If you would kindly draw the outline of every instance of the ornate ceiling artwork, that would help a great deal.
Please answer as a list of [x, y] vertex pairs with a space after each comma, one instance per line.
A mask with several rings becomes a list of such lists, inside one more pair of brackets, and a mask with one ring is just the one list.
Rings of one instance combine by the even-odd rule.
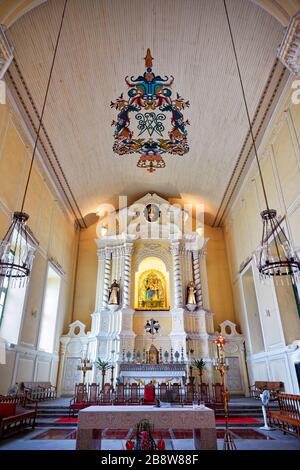
[[[146, 0], [73, 0], [68, 3], [62, 36], [49, 93], [49, 100], [43, 123], [45, 131], [41, 135], [41, 158], [67, 206], [69, 199], [77, 215], [79, 206], [83, 218], [98, 211], [101, 203], [109, 203], [118, 209], [119, 195], [127, 195], [129, 205], [148, 192], [154, 192], [173, 203], [184, 204], [205, 204], [205, 222], [212, 225], [219, 212], [218, 224], [227, 203], [225, 193], [230, 195], [239, 175], [236, 169], [238, 157], [243, 152], [238, 169], [242, 168], [251, 144], [244, 144], [248, 130], [223, 4], [220, 0]], [[47, 0], [21, 17], [8, 28], [7, 35], [14, 49], [14, 60], [7, 75], [7, 85], [32, 135], [42, 106], [63, 4], [63, 0]], [[248, 0], [227, 0], [251, 117], [256, 119], [255, 131], [261, 127], [261, 118], [269, 107], [270, 97], [279, 95], [278, 81], [283, 68], [279, 63], [274, 67], [278, 47], [284, 35], [284, 26], [255, 2]], [[119, 129], [118, 120], [127, 103], [141, 110], [128, 112], [129, 125]], [[167, 165], [152, 173], [147, 170], [152, 158], [161, 165]], [[179, 114], [173, 120], [173, 112], [159, 109], [174, 105]], [[143, 100], [144, 89], [147, 94], [155, 94], [155, 98]], [[63, 195], [56, 173], [67, 196]], [[144, 74], [154, 79], [147, 83]], [[175, 126], [182, 119], [183, 127]], [[146, 166], [144, 172], [136, 165]], [[116, 103], [109, 109], [110, 100]], [[111, 127], [112, 119], [118, 123]], [[122, 81], [127, 74], [127, 84]], [[162, 113], [166, 119], [157, 117]], [[190, 99], [190, 107], [185, 103]]]
[[[146, 168], [151, 174], [158, 168], [164, 168], [166, 165], [162, 155], [168, 154], [181, 156], [189, 152], [186, 127], [190, 122], [184, 119], [182, 112], [190, 104], [177, 93], [176, 99], [172, 99], [171, 87], [174, 81], [174, 77], [162, 77], [152, 72], [153, 59], [149, 47], [145, 59], [146, 70], [143, 75], [136, 78], [124, 78], [129, 88], [127, 100], [123, 99], [123, 92], [116, 101], [111, 103], [111, 107], [119, 111], [117, 121], [111, 122], [115, 127], [113, 151], [119, 155], [139, 153], [141, 157], [136, 165], [140, 168]], [[135, 113], [137, 137], [135, 139], [130, 120], [130, 113]], [[170, 112], [171, 130], [166, 134], [168, 115]]]

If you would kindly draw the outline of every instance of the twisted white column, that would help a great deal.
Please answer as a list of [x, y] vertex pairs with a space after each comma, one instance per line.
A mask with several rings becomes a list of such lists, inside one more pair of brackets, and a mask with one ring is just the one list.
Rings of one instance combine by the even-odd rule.
[[200, 266], [201, 289], [202, 291], [202, 307], [208, 310], [210, 309], [209, 293], [208, 286], [208, 281], [206, 265], [207, 241], [208, 243], [209, 238], [205, 238], [203, 246], [200, 252], [201, 261]]
[[111, 278], [111, 250], [106, 248], [105, 253], [105, 257], [104, 278], [104, 283], [103, 292], [102, 305], [104, 308], [107, 307], [109, 298], [109, 290]]
[[95, 311], [97, 311], [101, 308], [103, 299], [102, 283], [102, 279], [104, 274], [105, 252], [105, 248], [101, 248], [97, 250], [98, 262], [97, 277], [96, 292], [95, 307]]
[[131, 264], [132, 248], [133, 246], [131, 242], [130, 244], [126, 244], [124, 248], [124, 261], [123, 282], [123, 305], [124, 309], [129, 307], [130, 299], [131, 276]]
[[182, 295], [182, 282], [181, 277], [180, 254], [180, 243], [178, 242], [172, 242], [171, 253], [172, 251], [173, 262], [174, 284], [174, 298], [175, 302], [174, 303], [175, 308], [182, 307], [183, 302]]
[[193, 267], [194, 280], [196, 292], [196, 299], [197, 305], [201, 307], [203, 306], [202, 297], [201, 277], [200, 274], [199, 255], [199, 251], [193, 251], [192, 253]]

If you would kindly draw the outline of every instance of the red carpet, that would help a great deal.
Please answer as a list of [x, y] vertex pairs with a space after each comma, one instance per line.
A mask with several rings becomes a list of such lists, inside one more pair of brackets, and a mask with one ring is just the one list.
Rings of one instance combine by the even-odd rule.
[[54, 422], [57, 423], [74, 424], [72, 423], [76, 424], [78, 420], [78, 418], [72, 417], [67, 417], [65, 418], [60, 418], [55, 420]]
[[[256, 418], [229, 418], [227, 423], [244, 424], [258, 423], [261, 421]], [[216, 423], [225, 423], [225, 419], [216, 419]]]

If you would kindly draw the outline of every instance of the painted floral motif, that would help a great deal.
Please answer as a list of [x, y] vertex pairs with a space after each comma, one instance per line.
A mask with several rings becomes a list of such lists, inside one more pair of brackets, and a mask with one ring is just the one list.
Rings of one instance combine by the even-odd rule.
[[[165, 164], [162, 155], [168, 154], [181, 156], [189, 152], [186, 127], [190, 122], [184, 119], [183, 112], [185, 108], [189, 106], [189, 101], [185, 101], [177, 92], [176, 99], [172, 98], [171, 87], [174, 81], [173, 77], [162, 77], [153, 73], [152, 68], [152, 57], [149, 48], [145, 58], [146, 72], [141, 76], [124, 78], [129, 88], [127, 100], [122, 93], [118, 99], [110, 104], [118, 111], [117, 120], [111, 122], [115, 127], [113, 151], [119, 155], [126, 155], [136, 153], [141, 154], [137, 167], [146, 168], [150, 173], [159, 168], [164, 168]], [[136, 129], [135, 135], [132, 129], [130, 120], [134, 114]], [[170, 119], [171, 129], [168, 133], [166, 128], [167, 118]]]

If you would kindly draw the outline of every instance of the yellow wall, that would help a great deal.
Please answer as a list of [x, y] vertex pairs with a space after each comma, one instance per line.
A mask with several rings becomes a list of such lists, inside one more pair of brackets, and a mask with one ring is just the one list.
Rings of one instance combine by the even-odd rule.
[[[28, 291], [28, 299], [25, 305], [19, 345], [33, 351], [37, 349], [39, 329], [48, 259], [52, 258], [61, 266], [65, 274], [62, 283], [58, 317], [56, 335], [55, 351], [57, 355], [59, 348], [59, 338], [72, 319], [72, 301], [74, 282], [74, 271], [78, 244], [77, 235], [72, 221], [61, 206], [54, 190], [40, 166], [37, 162], [34, 166], [24, 209], [30, 216], [28, 225], [34, 236], [39, 243], [37, 250]], [[16, 210], [20, 210], [20, 206], [32, 152], [32, 148], [21, 128], [19, 119], [8, 101], [7, 105], [0, 105], [0, 240], [4, 235], [10, 223], [12, 213]], [[5, 384], [9, 384], [13, 370], [4, 369], [6, 366], [1, 366], [1, 374]], [[32, 380], [33, 369], [30, 364], [27, 375], [23, 376], [23, 380]], [[52, 379], [56, 382], [56, 370]]]
[[223, 230], [222, 228], [214, 228], [207, 226], [205, 226], [204, 236], [209, 238], [207, 249], [207, 272], [209, 292], [210, 309], [214, 314], [214, 324], [216, 329], [219, 324], [225, 320], [230, 320], [235, 322], [235, 314], [233, 302], [232, 288], [230, 280], [228, 262], [225, 242]]
[[[290, 239], [296, 247], [300, 247], [300, 146], [299, 142], [300, 134], [300, 105], [293, 104], [291, 100], [291, 87], [289, 86], [270, 124], [259, 150], [263, 175], [270, 207], [277, 209], [278, 214], [284, 216], [289, 230]], [[261, 185], [258, 176], [257, 166], [253, 164], [244, 182], [242, 189], [228, 215], [225, 224], [225, 233], [230, 263], [231, 281], [235, 295], [236, 311], [239, 321], [243, 322], [244, 316], [241, 287], [239, 280], [239, 269], [251, 256], [253, 252], [259, 245], [262, 232], [262, 226], [260, 213], [265, 207], [262, 195]], [[294, 326], [294, 335], [299, 336], [300, 321], [296, 319]], [[292, 340], [290, 332], [288, 342]], [[292, 307], [285, 306], [285, 310]]]
[[91, 320], [90, 314], [94, 312], [95, 308], [96, 287], [97, 277], [97, 270], [98, 262], [96, 250], [96, 230], [97, 224], [93, 224], [87, 229], [80, 231], [78, 258], [76, 274], [76, 281], [74, 299], [74, 306], [73, 319], [82, 321], [87, 327], [87, 332], [90, 328]]

